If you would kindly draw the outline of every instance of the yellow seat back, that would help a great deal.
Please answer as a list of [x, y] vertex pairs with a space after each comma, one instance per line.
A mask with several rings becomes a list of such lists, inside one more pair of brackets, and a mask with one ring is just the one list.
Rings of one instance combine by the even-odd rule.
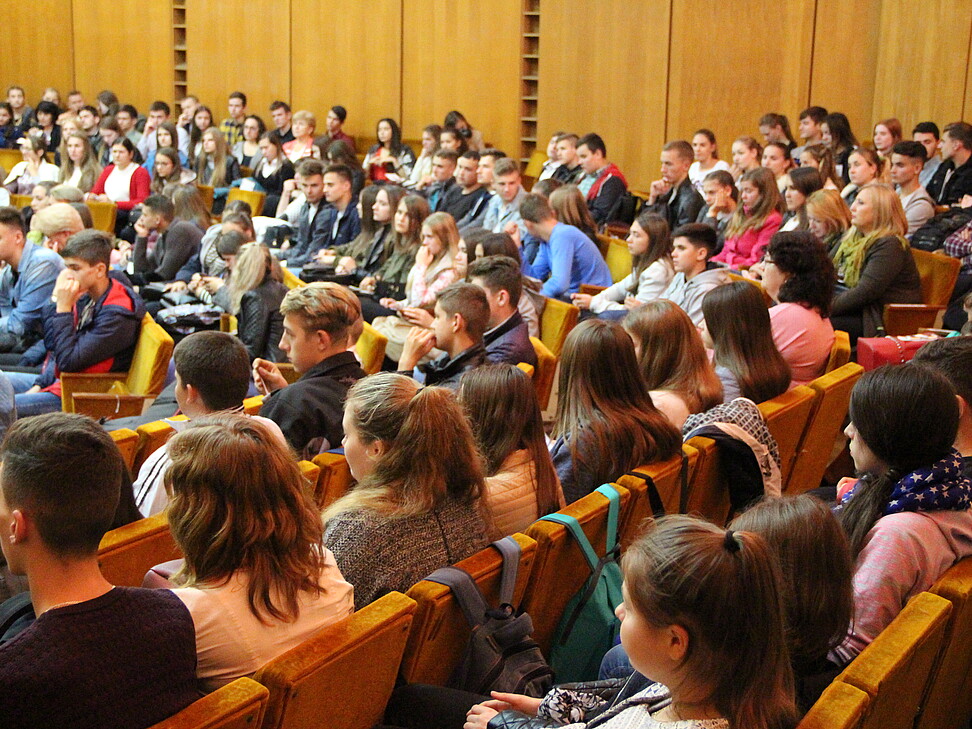
[[781, 482], [785, 484], [791, 470], [815, 400], [815, 391], [808, 386], [798, 386], [772, 399], [759, 404], [758, 407], [766, 422], [768, 428], [777, 443], [781, 462]]
[[859, 729], [866, 713], [870, 700], [866, 693], [855, 687], [840, 681], [833, 681], [823, 692], [798, 725], [797, 729]]
[[916, 265], [921, 282], [922, 303], [933, 306], [948, 306], [961, 266], [961, 260], [950, 256], [928, 252], [912, 248], [911, 253]]
[[106, 232], [114, 236], [118, 208], [116, 203], [103, 201], [86, 201], [86, 206], [88, 207], [92, 217], [93, 228], [99, 230]]
[[212, 211], [213, 206], [215, 189], [213, 186], [200, 184], [196, 184], [196, 187], [199, 191], [207, 211]]
[[262, 723], [269, 697], [269, 691], [263, 686], [249, 678], [242, 677], [201, 698], [175, 715], [154, 725], [148, 729], [258, 729]]
[[609, 238], [607, 250], [604, 255], [605, 261], [612, 277], [612, 281], [616, 282], [620, 281], [632, 273], [633, 264], [633, 260], [625, 241], [617, 238]]
[[32, 202], [32, 198], [31, 195], [14, 194], [10, 194], [10, 202], [11, 206], [22, 210], [30, 206]]
[[720, 467], [720, 454], [715, 441], [709, 438], [697, 436], [688, 440], [685, 444], [699, 451], [695, 468], [691, 471], [686, 509], [686, 513], [701, 517], [721, 526], [726, 524], [731, 514], [731, 504], [727, 485], [723, 480]]
[[139, 441], [139, 435], [134, 431], [126, 428], [110, 431], [110, 435], [118, 448], [126, 465], [130, 472], [134, 472], [134, 467], [137, 449]]
[[[0, 149], [0, 166], [2, 166], [5, 172], [5, 176], [11, 172], [14, 167], [23, 160], [23, 156], [19, 148], [13, 149]], [[12, 194], [10, 198], [14, 198]], [[29, 198], [31, 196], [25, 196]]]
[[775, 303], [762, 286], [760, 282], [735, 273], [730, 272], [728, 275], [731, 281], [735, 282], [739, 281], [747, 283], [758, 289], [767, 307], [772, 307]]
[[368, 323], [364, 321], [362, 333], [354, 347], [361, 362], [362, 369], [368, 374], [374, 374], [380, 371], [388, 342], [388, 338]]
[[831, 372], [846, 364], [850, 361], [851, 349], [848, 333], [840, 330], [834, 330], [835, 337], [830, 356], [825, 369], [824, 374]]
[[347, 493], [354, 481], [345, 456], [333, 453], [321, 453], [314, 457], [312, 462], [320, 469], [315, 495], [318, 506], [322, 510]]
[[157, 396], [163, 389], [168, 372], [168, 366], [174, 347], [174, 342], [171, 336], [146, 313], [143, 321], [130, 368], [126, 380], [128, 391], [134, 394]]
[[539, 404], [541, 411], [547, 408], [554, 384], [557, 366], [557, 358], [545, 345], [541, 340], [535, 337], [529, 337], [537, 357], [537, 364], [533, 378]]
[[158, 564], [183, 557], [173, 539], [164, 513], [151, 516], [107, 532], [102, 539], [99, 547], [98, 558], [101, 571], [105, 579], [113, 585], [137, 587], [141, 586], [145, 573], [152, 567]]
[[[470, 637], [471, 631], [468, 621], [449, 587], [423, 579], [406, 592], [417, 604], [414, 620], [402, 663], [401, 676], [406, 682], [438, 685], [445, 685], [460, 662]], [[495, 548], [489, 547], [455, 565], [470, 574], [490, 606], [499, 606], [503, 558]], [[515, 606], [521, 601], [529, 581], [537, 545], [533, 539], [523, 534], [514, 534], [514, 538], [520, 546], [521, 553], [513, 597], [510, 603]]]
[[534, 366], [528, 363], [520, 362], [516, 366], [528, 376], [532, 379], [535, 372]]
[[324, 628], [313, 637], [268, 663], [254, 674], [253, 679], [270, 689], [270, 698], [262, 729], [302, 729], [306, 727], [325, 729], [369, 729], [380, 721], [395, 683], [416, 605], [413, 600], [398, 592], [391, 592], [339, 622]]
[[630, 492], [630, 501], [620, 531], [620, 540], [622, 551], [636, 539], [654, 513], [649, 498], [649, 486], [646, 479], [632, 474], [639, 473], [650, 478], [661, 499], [666, 514], [680, 513], [681, 509], [683, 474], [687, 485], [690, 481], [691, 473], [698, 461], [698, 451], [694, 448], [686, 445], [678, 455], [666, 461], [641, 466], [617, 479], [618, 483]]
[[243, 402], [244, 412], [248, 415], [257, 415], [262, 407], [264, 396], [261, 395], [246, 398]]
[[296, 288], [300, 286], [307, 285], [300, 278], [286, 267], [281, 267], [283, 275], [283, 283], [290, 289]]
[[253, 190], [243, 190], [238, 187], [232, 187], [227, 196], [227, 203], [236, 200], [240, 200], [245, 202], [250, 205], [251, 211], [251, 217], [260, 216], [263, 214], [263, 209], [266, 196], [264, 192]]
[[536, 180], [542, 172], [544, 163], [547, 159], [546, 153], [542, 150], [536, 148], [532, 153], [522, 173], [524, 177], [529, 177]]
[[540, 338], [543, 343], [555, 356], [559, 358], [566, 338], [569, 333], [576, 325], [579, 319], [579, 309], [574, 305], [555, 299], [547, 298], [540, 322]]
[[138, 437], [138, 448], [135, 459], [135, 474], [140, 469], [145, 460], [165, 444], [175, 431], [172, 426], [161, 420], [144, 424], [137, 427]]

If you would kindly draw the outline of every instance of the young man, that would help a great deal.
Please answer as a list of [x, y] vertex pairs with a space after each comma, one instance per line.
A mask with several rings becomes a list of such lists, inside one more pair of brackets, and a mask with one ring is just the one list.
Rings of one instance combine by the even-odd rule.
[[590, 212], [598, 226], [608, 223], [618, 203], [627, 190], [627, 182], [618, 167], [606, 159], [606, 147], [601, 137], [592, 133], [586, 135], [579, 140], [577, 146], [577, 157], [584, 174], [578, 186], [585, 195]]
[[530, 341], [528, 327], [517, 308], [522, 294], [522, 276], [519, 264], [508, 256], [494, 255], [476, 259], [469, 267], [469, 278], [471, 283], [484, 289], [489, 306], [488, 328], [483, 335], [488, 362], [517, 364], [523, 362], [537, 366], [536, 354]]
[[563, 131], [557, 131], [551, 136], [546, 149], [547, 158], [544, 162], [540, 173], [536, 180], [539, 181], [546, 179], [551, 178], [556, 170], [560, 167], [560, 161], [557, 149], [557, 143], [559, 139], [564, 133]]
[[102, 576], [98, 562], [99, 543], [111, 524], [120, 496], [123, 462], [110, 436], [94, 420], [75, 414], [55, 413], [14, 423], [0, 449], [0, 544], [12, 573], [27, 576], [36, 621], [0, 648], [0, 685], [5, 727], [78, 726], [120, 726], [146, 729], [186, 707], [197, 698], [195, 628], [189, 611], [171, 591], [111, 586]]
[[191, 95], [187, 95], [178, 102], [180, 113], [176, 123], [177, 127], [183, 128], [188, 133], [190, 133], [194, 116], [196, 111], [200, 105], [198, 97]]
[[726, 269], [709, 262], [709, 258], [714, 254], [717, 244], [717, 234], [713, 228], [703, 223], [690, 223], [677, 228], [673, 234], [673, 246], [672, 259], [675, 272], [675, 276], [669, 286], [660, 298], [670, 300], [682, 308], [697, 327], [701, 327], [704, 320], [702, 312], [702, 298], [710, 290], [731, 280]]
[[[27, 241], [25, 228], [19, 211], [11, 207], [1, 207], [0, 212], [0, 261], [6, 264], [0, 276], [0, 353], [22, 353], [43, 337], [44, 326], [43, 319], [44, 311], [51, 297], [57, 277], [64, 265], [60, 257], [54, 251]], [[51, 206], [36, 214], [35, 219], [40, 217], [55, 206]], [[67, 208], [77, 217], [76, 212], [68, 206], [59, 204]]]
[[[175, 209], [171, 199], [162, 195], [150, 195], [142, 204], [142, 214], [134, 225], [136, 236], [129, 273], [134, 283], [139, 285], [156, 281], [172, 281], [186, 264], [199, 253], [203, 233], [196, 224], [185, 220], [174, 221]], [[153, 251], [147, 252], [148, 237], [154, 230], [158, 235]]]
[[791, 158], [798, 162], [801, 154], [805, 147], [822, 143], [822, 136], [821, 125], [827, 114], [827, 110], [819, 106], [810, 106], [800, 112], [798, 126], [798, 133], [804, 144], [795, 148], [791, 152]]
[[316, 282], [290, 290], [281, 304], [280, 311], [284, 318], [284, 332], [279, 345], [301, 378], [289, 386], [277, 364], [259, 358], [253, 361], [253, 378], [258, 389], [267, 396], [259, 413], [277, 423], [291, 446], [302, 457], [310, 457], [340, 445], [343, 435], [343, 403], [348, 389], [365, 374], [348, 346], [352, 329], [361, 316], [360, 302], [348, 289], [330, 282]]
[[520, 212], [528, 233], [542, 241], [533, 265], [524, 259], [521, 265], [524, 274], [544, 281], [541, 292], [546, 297], [569, 301], [570, 294], [578, 292], [582, 283], [608, 287], [613, 283], [610, 272], [603, 258], [591, 239], [575, 227], [558, 222], [548, 200], [541, 195], [532, 193], [524, 197]]
[[490, 203], [495, 196], [493, 188], [494, 178], [494, 168], [497, 161], [506, 158], [506, 153], [495, 149], [489, 148], [479, 153], [479, 157], [477, 169], [477, 183], [488, 192], [477, 201], [461, 219], [457, 219], [457, 226], [461, 234], [469, 228], [478, 227], [483, 227], [483, 221]]
[[[324, 164], [318, 160], [307, 159], [298, 164], [296, 176], [304, 201], [297, 208], [296, 215], [289, 211], [291, 193], [290, 184], [295, 181], [286, 181], [278, 212], [278, 216], [292, 223], [295, 232], [289, 244], [285, 243], [277, 257], [284, 261], [292, 257], [296, 259], [306, 256], [305, 261], [309, 259], [309, 252], [313, 246], [316, 251], [320, 245], [314, 245], [314, 241], [323, 241], [326, 236], [321, 215], [326, 205], [324, 201]], [[288, 212], [281, 212], [282, 207]]]
[[143, 135], [136, 129], [136, 123], [138, 119], [138, 112], [136, 108], [129, 104], [122, 105], [114, 117], [122, 133], [137, 145]]
[[324, 251], [348, 244], [360, 234], [360, 220], [352, 193], [353, 178], [351, 170], [342, 163], [328, 166], [322, 177], [322, 189], [326, 205], [321, 209], [314, 226], [314, 230], [306, 249], [294, 251], [287, 258], [287, 265], [291, 268], [301, 267], [313, 258], [324, 258]]
[[106, 146], [104, 141], [100, 133], [100, 125], [101, 119], [100, 114], [96, 108], [87, 104], [78, 112], [78, 122], [83, 132], [87, 135], [96, 158], [100, 159]]
[[972, 337], [951, 337], [931, 341], [919, 349], [912, 360], [913, 365], [925, 366], [937, 371], [946, 377], [955, 389], [959, 405], [960, 418], [958, 431], [953, 446], [965, 459], [963, 470], [966, 477], [972, 477]]
[[675, 140], [665, 144], [661, 153], [661, 165], [662, 179], [651, 182], [648, 203], [651, 210], [666, 218], [672, 230], [682, 225], [695, 221], [705, 202], [689, 180], [688, 171], [694, 159], [694, 153], [690, 144], [683, 140]]
[[33, 108], [26, 103], [25, 91], [22, 87], [14, 85], [7, 88], [7, 103], [9, 103], [13, 112], [13, 119], [11, 120], [14, 126], [18, 127], [25, 133], [33, 123]]
[[219, 125], [219, 131], [224, 134], [230, 149], [238, 142], [243, 140], [243, 125], [246, 115], [247, 100], [245, 94], [239, 91], [235, 91], [228, 96], [228, 111], [229, 117], [221, 121]]
[[[143, 130], [143, 137], [138, 141], [137, 147], [143, 158], [147, 158], [150, 152], [156, 149], [157, 145], [156, 132], [160, 124], [170, 119], [170, 107], [165, 101], [155, 101], [150, 105], [147, 120]], [[178, 146], [179, 151], [188, 156], [189, 134], [182, 126], [177, 126]]]
[[914, 141], [901, 141], [892, 146], [890, 178], [895, 185], [908, 222], [907, 238], [934, 216], [934, 202], [920, 183], [919, 178], [926, 159], [926, 149], [921, 143]]
[[291, 126], [292, 113], [291, 108], [287, 103], [276, 99], [269, 108], [274, 125], [283, 143], [291, 142], [295, 139]]
[[948, 124], [944, 130], [941, 143], [942, 162], [928, 186], [927, 191], [936, 203], [942, 205], [954, 205], [959, 203], [965, 195], [972, 194], [972, 125], [960, 121]]
[[440, 149], [433, 154], [432, 169], [432, 183], [423, 190], [432, 212], [442, 211], [446, 195], [456, 186], [455, 173], [459, 156], [454, 150]]
[[[181, 413], [190, 419], [223, 412], [243, 413], [242, 403], [248, 392], [251, 375], [248, 353], [241, 341], [233, 335], [214, 331], [199, 331], [188, 336], [176, 345], [173, 355], [176, 382], [175, 395]], [[171, 462], [165, 444], [144, 461], [133, 486], [136, 504], [143, 516], [150, 516], [163, 510], [168, 502], [168, 495], [163, 483], [164, 476]], [[255, 415], [284, 442], [285, 438], [275, 422]], [[171, 420], [167, 423], [177, 431], [185, 426], [186, 420]]]
[[560, 135], [557, 141], [556, 146], [559, 165], [552, 175], [553, 179], [557, 180], [564, 184], [576, 184], [584, 174], [584, 170], [579, 161], [577, 150], [579, 138], [576, 134], [568, 133]]
[[446, 287], [437, 296], [431, 328], [413, 327], [407, 336], [399, 363], [399, 373], [411, 376], [418, 363], [435, 348], [442, 350], [444, 354], [418, 369], [424, 375], [426, 385], [446, 387], [453, 390], [458, 389], [460, 379], [464, 372], [482, 365], [486, 362], [486, 353], [483, 341], [483, 335], [488, 325], [490, 310], [487, 298], [482, 288], [469, 283], [459, 282]]
[[326, 149], [329, 144], [335, 141], [342, 141], [349, 146], [352, 153], [356, 152], [356, 146], [354, 138], [347, 134], [343, 130], [343, 125], [347, 117], [347, 111], [344, 106], [334, 105], [328, 112], [326, 119], [326, 133], [321, 139], [323, 149]]
[[489, 191], [478, 182], [478, 174], [480, 153], [471, 149], [458, 158], [455, 173], [456, 184], [447, 191], [440, 204], [439, 209], [452, 215], [456, 221], [462, 221], [469, 212], [489, 196]]
[[939, 127], [933, 122], [921, 122], [912, 129], [913, 141], [921, 143], [926, 151], [926, 161], [919, 177], [919, 184], [926, 189], [930, 183], [942, 160], [939, 154], [940, 136]]
[[481, 223], [482, 227], [494, 233], [508, 232], [508, 226], [514, 225], [519, 228], [521, 237], [526, 233], [519, 211], [521, 203], [527, 194], [522, 186], [519, 165], [515, 160], [505, 157], [496, 162], [491, 172], [493, 179], [493, 188], [496, 193], [489, 202]]
[[44, 341], [48, 353], [40, 375], [21, 373], [6, 373], [15, 390], [17, 411], [20, 417], [61, 410], [61, 390], [59, 376], [61, 372], [128, 372], [145, 312], [144, 303], [138, 294], [116, 279], [108, 276], [113, 238], [99, 230], [84, 230], [68, 240], [61, 254], [65, 265], [55, 282], [52, 298], [44, 312]]

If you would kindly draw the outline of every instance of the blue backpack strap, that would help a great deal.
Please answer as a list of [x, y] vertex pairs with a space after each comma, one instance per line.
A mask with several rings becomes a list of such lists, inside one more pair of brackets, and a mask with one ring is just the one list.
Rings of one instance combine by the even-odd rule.
[[500, 591], [500, 605], [507, 604], [512, 604], [521, 553], [520, 545], [511, 535], [500, 540], [494, 541], [491, 545], [499, 551], [503, 558], [503, 562]]
[[617, 545], [617, 539], [620, 503], [620, 493], [610, 484], [604, 484], [596, 489], [597, 492], [606, 497], [609, 501], [609, 506], [607, 527], [606, 534], [606, 553], [609, 553], [615, 549]]
[[597, 568], [598, 561], [598, 557], [591, 545], [579, 523], [574, 517], [560, 513], [553, 513], [541, 517], [541, 520], [552, 521], [566, 526], [578, 544], [582, 552], [589, 567], [592, 572]]

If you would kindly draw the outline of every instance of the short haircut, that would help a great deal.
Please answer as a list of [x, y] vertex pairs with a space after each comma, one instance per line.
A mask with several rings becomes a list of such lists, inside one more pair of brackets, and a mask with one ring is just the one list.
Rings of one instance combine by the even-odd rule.
[[92, 105], [88, 104], [81, 107], [79, 113], [83, 111], [88, 111], [94, 116], [100, 118], [101, 114], [97, 108]]
[[8, 431], [0, 450], [3, 466], [0, 481], [9, 509], [20, 509], [30, 516], [44, 545], [61, 558], [83, 558], [95, 555], [104, 534], [111, 526], [120, 497], [120, 488], [124, 465], [120, 454], [110, 435], [95, 421], [83, 415], [56, 412], [18, 420]]
[[304, 177], [316, 176], [318, 175], [323, 176], [324, 172], [324, 164], [319, 160], [309, 158], [302, 161], [297, 169], [297, 173]]
[[64, 231], [79, 232], [84, 228], [83, 221], [76, 209], [66, 202], [57, 202], [34, 214], [31, 225], [48, 237]]
[[99, 129], [104, 130], [108, 129], [120, 134], [122, 133], [121, 129], [114, 115], [107, 115], [100, 119]]
[[892, 153], [919, 160], [923, 163], [927, 160], [927, 152], [925, 148], [921, 143], [913, 141], [901, 141], [893, 145], [892, 149]]
[[486, 288], [494, 295], [501, 290], [506, 290], [509, 295], [510, 303], [513, 307], [517, 306], [522, 294], [522, 277], [520, 263], [513, 259], [502, 255], [491, 255], [475, 259], [469, 267], [468, 274], [470, 279], [477, 278], [481, 279]]
[[439, 148], [433, 155], [433, 157], [451, 161], [455, 165], [459, 157], [457, 151]]
[[462, 154], [462, 158], [476, 161], [478, 163], [481, 158], [481, 153], [476, 150], [468, 150]]
[[966, 122], [958, 121], [946, 125], [942, 134], [948, 134], [954, 140], [959, 142], [967, 150], [972, 151], [972, 125]]
[[138, 120], [138, 113], [137, 108], [130, 104], [125, 104], [120, 106], [117, 113], [115, 114], [124, 112], [128, 114], [133, 120]]
[[316, 116], [311, 112], [307, 110], [299, 110], [293, 114], [292, 121], [303, 121], [316, 128]]
[[35, 108], [35, 114], [40, 113], [45, 113], [52, 117], [54, 122], [56, 123], [58, 114], [61, 112], [58, 106], [52, 102], [48, 101], [40, 101]]
[[[353, 186], [353, 174], [350, 168], [344, 164], [331, 164], [324, 170], [324, 174], [335, 174], [344, 179], [348, 184]], [[315, 173], [308, 173], [312, 175]]]
[[493, 172], [494, 178], [515, 174], [519, 175], [520, 173], [519, 163], [515, 160], [507, 156], [496, 161], [494, 167]]
[[598, 135], [594, 133], [587, 133], [577, 141], [576, 147], [586, 146], [591, 153], [599, 152], [606, 157], [607, 153], [605, 144], [602, 138]]
[[209, 411], [229, 410], [240, 406], [248, 391], [250, 379], [250, 363], [247, 351], [241, 340], [231, 334], [215, 331], [198, 331], [184, 338], [176, 345], [173, 355], [175, 370], [184, 385], [191, 385], [198, 390], [204, 404]]
[[221, 258], [238, 255], [241, 248], [248, 243], [247, 237], [236, 231], [230, 230], [225, 232], [221, 231], [218, 233], [214, 244], [217, 253]]
[[357, 297], [347, 288], [332, 282], [316, 282], [292, 289], [285, 295], [280, 307], [281, 314], [299, 317], [303, 326], [306, 331], [325, 331], [333, 341], [346, 341], [349, 332], [361, 316], [361, 304]]
[[343, 124], [346, 120], [347, 116], [347, 112], [346, 108], [340, 105], [331, 106], [331, 110], [339, 120]]
[[484, 292], [479, 286], [464, 282], [458, 282], [450, 285], [438, 293], [436, 302], [449, 317], [460, 314], [464, 321], [466, 333], [476, 341], [480, 341], [488, 325], [490, 311], [488, 301]]
[[480, 151], [480, 158], [489, 156], [494, 158], [494, 160], [498, 160], [504, 158], [508, 156], [504, 151], [494, 148], [488, 148]]
[[957, 394], [965, 400], [968, 406], [972, 406], [972, 337], [963, 336], [938, 339], [930, 341], [919, 349], [912, 361], [916, 365], [931, 367], [943, 375], [952, 385]]
[[934, 135], [936, 140], [940, 139], [940, 130], [937, 124], [930, 121], [922, 122], [915, 125], [914, 129], [912, 130], [912, 134], [921, 133]]
[[70, 237], [61, 251], [62, 258], [71, 258], [80, 260], [92, 266], [102, 263], [109, 269], [111, 253], [113, 248], [113, 238], [108, 233], [93, 229], [86, 229]]
[[148, 209], [158, 214], [167, 221], [173, 221], [175, 214], [175, 207], [173, 202], [170, 198], [163, 195], [156, 194], [150, 196], [144, 200], [142, 204], [144, 208]]
[[577, 134], [571, 133], [564, 133], [557, 138], [557, 142], [566, 141], [572, 146], [576, 147], [578, 144], [579, 138]]
[[156, 111], [160, 111], [164, 112], [166, 116], [169, 116], [171, 112], [170, 106], [166, 102], [159, 100], [152, 102], [149, 108], [150, 112]]
[[714, 228], [704, 223], [688, 223], [676, 228], [672, 235], [673, 240], [679, 237], [685, 238], [693, 245], [697, 247], [703, 247], [707, 249], [707, 257], [713, 255], [718, 245], [718, 239], [717, 234]]
[[663, 151], [675, 151], [682, 160], [691, 162], [694, 158], [694, 153], [691, 144], [684, 140], [674, 140], [666, 143], [663, 147]]
[[240, 100], [245, 108], [247, 105], [247, 97], [243, 92], [235, 91], [228, 95], [228, 100], [236, 99]]
[[51, 189], [50, 194], [55, 200], [70, 203], [77, 202], [82, 203], [84, 194], [78, 187], [62, 183]]
[[86, 229], [93, 228], [93, 220], [90, 209], [85, 203], [73, 201], [69, 203], [80, 215]]
[[0, 208], [0, 223], [16, 229], [26, 236], [27, 232], [25, 224], [20, 212], [17, 208], [10, 206], [4, 206]]
[[548, 200], [540, 194], [534, 193], [530, 193], [525, 196], [520, 206], [520, 214], [522, 219], [534, 223], [540, 223], [547, 220], [555, 219], [555, 214]]
[[828, 113], [827, 109], [820, 106], [810, 106], [801, 111], [798, 117], [798, 119], [810, 118], [818, 125], [823, 122]]
[[234, 211], [223, 215], [221, 221], [224, 225], [228, 223], [238, 225], [244, 229], [254, 233], [255, 231], [251, 216], [247, 213], [243, 211]]
[[288, 114], [291, 110], [290, 105], [285, 102], [281, 100], [274, 100], [270, 105], [269, 109], [271, 112], [280, 109], [284, 109]]

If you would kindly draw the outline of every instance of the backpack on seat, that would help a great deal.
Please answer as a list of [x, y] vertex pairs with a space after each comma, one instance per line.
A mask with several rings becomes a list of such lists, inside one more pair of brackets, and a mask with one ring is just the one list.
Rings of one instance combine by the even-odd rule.
[[622, 574], [617, 560], [620, 553], [618, 534], [620, 493], [610, 485], [606, 484], [595, 490], [609, 500], [607, 531], [604, 558], [598, 557], [577, 520], [573, 517], [560, 513], [549, 514], [540, 519], [562, 524], [567, 528], [580, 547], [591, 571], [590, 577], [567, 605], [552, 642], [550, 662], [559, 683], [569, 683], [596, 679], [601, 661], [605, 653], [617, 643], [620, 622], [613, 611], [622, 601]]
[[521, 552], [519, 545], [511, 536], [491, 543], [503, 556], [499, 606], [490, 608], [472, 577], [462, 569], [450, 566], [435, 571], [424, 579], [450, 587], [472, 630], [464, 655], [449, 682], [449, 687], [485, 695], [495, 691], [518, 693], [538, 698], [543, 696], [553, 686], [553, 672], [532, 637], [533, 622], [527, 613], [517, 615], [512, 603]]

